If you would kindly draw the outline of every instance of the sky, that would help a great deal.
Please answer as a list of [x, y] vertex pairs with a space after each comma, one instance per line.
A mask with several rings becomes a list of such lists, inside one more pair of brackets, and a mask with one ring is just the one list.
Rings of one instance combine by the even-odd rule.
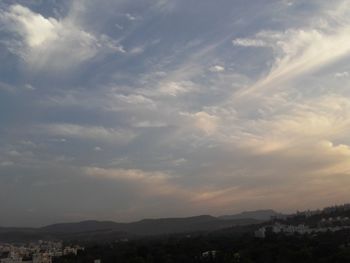
[[269, 208], [286, 213], [350, 202], [350, 2], [346, 0], [321, 1], [299, 0], [136, 0], [1, 0], [0, 8], [0, 226], [34, 226], [91, 219], [125, 222], [148, 218], [190, 216], [204, 214], [219, 215]]

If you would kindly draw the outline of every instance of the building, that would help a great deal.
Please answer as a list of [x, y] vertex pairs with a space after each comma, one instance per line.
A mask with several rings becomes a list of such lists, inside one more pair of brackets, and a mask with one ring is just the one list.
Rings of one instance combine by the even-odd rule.
[[33, 263], [52, 263], [52, 258], [50, 254], [46, 253], [37, 253], [39, 254], [34, 254], [33, 257]]
[[263, 227], [255, 231], [254, 236], [257, 238], [265, 238], [266, 236], [266, 229], [267, 228]]

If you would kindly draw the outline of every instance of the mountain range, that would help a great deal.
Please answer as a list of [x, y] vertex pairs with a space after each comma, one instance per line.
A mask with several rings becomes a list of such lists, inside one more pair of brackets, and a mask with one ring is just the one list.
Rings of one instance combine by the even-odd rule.
[[130, 237], [150, 236], [159, 235], [185, 233], [208, 231], [213, 231], [236, 226], [240, 226], [256, 224], [269, 220], [271, 216], [280, 215], [272, 210], [259, 210], [255, 211], [245, 212], [234, 215], [228, 215], [216, 217], [208, 215], [204, 215], [191, 217], [179, 218], [145, 219], [136, 222], [126, 223], [118, 223], [110, 221], [85, 221], [73, 223], [66, 223], [54, 224], [39, 228], [0, 228], [0, 242], [24, 241], [40, 239], [84, 240], [107, 240]]

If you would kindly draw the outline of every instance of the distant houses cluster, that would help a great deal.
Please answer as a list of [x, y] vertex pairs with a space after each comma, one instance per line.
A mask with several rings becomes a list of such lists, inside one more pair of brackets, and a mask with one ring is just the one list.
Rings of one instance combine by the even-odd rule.
[[350, 204], [344, 204], [342, 205], [337, 205], [329, 207], [327, 207], [321, 210], [320, 209], [316, 210], [309, 210], [301, 212], [298, 211], [296, 215], [303, 215], [307, 217], [310, 217], [316, 215], [326, 215], [342, 211], [350, 211]]
[[52, 263], [53, 258], [71, 254], [77, 255], [78, 251], [85, 248], [78, 246], [63, 246], [62, 242], [46, 241], [40, 241], [23, 245], [4, 244], [0, 244], [0, 263], [23, 263], [21, 262], [30, 263]]
[[[310, 210], [299, 212], [299, 210], [296, 214], [288, 215], [281, 215], [275, 216], [271, 218], [273, 223], [261, 227], [254, 232], [255, 237], [260, 238], [265, 238], [268, 233], [281, 234], [291, 235], [296, 234], [313, 234], [325, 232], [334, 232], [347, 229], [350, 229], [350, 218], [347, 216], [339, 216], [336, 214], [348, 214], [348, 211], [350, 211], [350, 204], [345, 204], [336, 206], [328, 207], [321, 210], [316, 210], [312, 211]], [[316, 218], [317, 222], [312, 225], [307, 225], [306, 222], [311, 219], [315, 222]], [[295, 219], [299, 219], [299, 223], [295, 224]], [[293, 224], [287, 222], [294, 222]]]
[[292, 235], [295, 234], [312, 234], [328, 232], [328, 231], [332, 232], [336, 232], [341, 230], [350, 229], [350, 226], [344, 226], [324, 227], [310, 228], [310, 227], [303, 225], [299, 225], [295, 226], [291, 225], [285, 225], [276, 223], [275, 225], [267, 226], [262, 227], [255, 231], [254, 235], [258, 238], [265, 238], [267, 233], [282, 234]]

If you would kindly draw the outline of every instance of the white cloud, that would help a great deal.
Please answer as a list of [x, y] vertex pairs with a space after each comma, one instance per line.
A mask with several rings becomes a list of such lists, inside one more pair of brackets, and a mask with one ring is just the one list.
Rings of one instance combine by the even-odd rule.
[[225, 70], [225, 68], [224, 67], [219, 65], [216, 65], [211, 67], [208, 69], [212, 72], [218, 72], [216, 73], [220, 72], [224, 72]]
[[138, 19], [134, 16], [128, 13], [125, 14], [125, 15], [128, 20], [133, 21], [137, 20]]
[[149, 121], [145, 120], [147, 121], [140, 121], [133, 124], [134, 127], [143, 128], [147, 128], [151, 127], [156, 128], [165, 127], [168, 125], [164, 122], [158, 121]]
[[140, 94], [134, 94], [124, 95], [112, 92], [111, 96], [112, 100], [105, 106], [106, 109], [116, 111], [124, 110], [137, 109], [142, 109], [153, 110], [157, 109], [157, 105], [156, 102], [151, 99], [150, 98]]
[[154, 8], [158, 10], [160, 10], [167, 13], [173, 11], [176, 7], [176, 3], [174, 1], [170, 0], [155, 0], [154, 3]]
[[145, 48], [142, 46], [133, 48], [128, 52], [131, 54], [135, 55], [142, 54], [144, 52]]
[[33, 48], [41, 45], [45, 43], [44, 42], [57, 39], [58, 37], [57, 27], [60, 26], [58, 21], [52, 18], [47, 19], [40, 15], [34, 13], [27, 8], [20, 5], [15, 5], [10, 7], [10, 12], [6, 14], [10, 20], [16, 24], [14, 30], [15, 30], [24, 37], [28, 45]]
[[268, 45], [264, 41], [260, 39], [244, 38], [236, 38], [238, 39], [234, 39], [232, 42], [234, 46], [252, 47], [265, 47]]
[[162, 94], [171, 96], [175, 97], [180, 95], [188, 93], [194, 90], [194, 87], [192, 82], [188, 81], [184, 81], [180, 82], [171, 82], [161, 83], [160, 85], [159, 92]]
[[90, 32], [86, 31], [78, 25], [69, 17], [58, 19], [51, 17], [45, 17], [38, 13], [32, 11], [26, 7], [17, 4], [12, 6], [6, 11], [2, 11], [0, 18], [4, 29], [17, 34], [24, 42], [20, 45], [15, 45], [16, 40], [8, 42], [9, 49], [19, 55], [33, 68], [43, 69], [47, 68], [64, 69], [68, 67], [73, 66], [92, 58], [101, 52], [125, 52], [123, 48], [115, 41], [104, 35], [96, 36]]
[[24, 87], [26, 90], [33, 91], [37, 89], [30, 84], [25, 84]]
[[199, 111], [201, 112], [192, 113], [188, 113], [184, 112], [180, 113], [180, 114], [189, 118], [193, 126], [197, 129], [203, 132], [207, 135], [211, 135], [215, 133], [217, 131], [219, 124], [219, 119], [217, 116], [211, 115], [204, 111]]
[[345, 78], [350, 76], [349, 72], [345, 71], [346, 72], [338, 72], [333, 75], [337, 78]]
[[169, 176], [163, 173], [159, 172], [146, 172], [141, 170], [131, 169], [106, 169], [95, 167], [89, 167], [85, 170], [88, 175], [98, 177], [104, 177], [112, 179], [118, 179], [132, 181], [139, 181], [141, 180], [148, 181], [148, 180], [153, 182], [162, 181], [166, 180]]

